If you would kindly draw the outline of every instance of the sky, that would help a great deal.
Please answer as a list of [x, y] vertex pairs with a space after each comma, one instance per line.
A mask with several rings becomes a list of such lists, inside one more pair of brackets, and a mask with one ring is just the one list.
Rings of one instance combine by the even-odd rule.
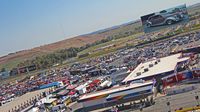
[[95, 31], [129, 22], [140, 18], [140, 16], [153, 12], [168, 8], [186, 3], [188, 7], [188, 5], [194, 4], [200, 2], [199, 0], [0, 0], [0, 56], [1, 56], [18, 51], [32, 48], [51, 43], [73, 37], [79, 35], [90, 33]]

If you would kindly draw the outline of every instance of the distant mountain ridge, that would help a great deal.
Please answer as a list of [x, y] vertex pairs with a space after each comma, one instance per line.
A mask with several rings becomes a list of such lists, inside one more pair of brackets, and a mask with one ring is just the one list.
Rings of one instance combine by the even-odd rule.
[[133, 20], [135, 21], [131, 21], [123, 24], [117, 25], [107, 28], [99, 30], [86, 34], [83, 35], [97, 34], [103, 33], [107, 31], [113, 30], [118, 28], [132, 24], [133, 24], [140, 21], [141, 20]]

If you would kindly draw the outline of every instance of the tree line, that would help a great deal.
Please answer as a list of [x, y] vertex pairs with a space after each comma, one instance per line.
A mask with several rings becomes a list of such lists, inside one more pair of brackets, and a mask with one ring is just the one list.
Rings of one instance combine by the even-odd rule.
[[[124, 31], [113, 34], [111, 34], [104, 39], [100, 40], [90, 44], [86, 44], [85, 46], [78, 47], [74, 47], [58, 50], [54, 52], [48, 54], [37, 56], [31, 59], [28, 59], [19, 63], [15, 68], [11, 69], [11, 72], [19, 70], [19, 68], [21, 68], [31, 66], [36, 66], [36, 69], [45, 69], [50, 67], [54, 65], [54, 64], [61, 63], [66, 60], [70, 58], [75, 57], [79, 54], [77, 53], [80, 52], [90, 47], [94, 46], [111, 41], [112, 40], [126, 37], [142, 31], [142, 27], [140, 26], [135, 28], [130, 31]], [[2, 68], [3, 69], [2, 71], [6, 70], [4, 69], [6, 68]]]
[[32, 65], [36, 65], [37, 69], [44, 69], [50, 67], [55, 64], [58, 63], [60, 63], [65, 60], [69, 58], [76, 57], [78, 52], [81, 50], [78, 48], [71, 47], [71, 48], [59, 50], [52, 53], [46, 54], [47, 55], [38, 56], [32, 59], [27, 60], [22, 62], [17, 65], [19, 67], [29, 66]]

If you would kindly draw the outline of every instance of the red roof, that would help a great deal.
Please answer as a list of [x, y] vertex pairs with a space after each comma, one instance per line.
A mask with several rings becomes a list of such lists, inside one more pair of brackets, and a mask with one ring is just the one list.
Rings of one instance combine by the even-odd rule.
[[68, 84], [67, 89], [71, 90], [76, 88], [76, 85], [69, 85]]
[[92, 83], [89, 84], [90, 87], [94, 87], [96, 85]]
[[100, 80], [98, 79], [95, 80], [94, 79], [92, 83], [95, 83], [96, 84], [100, 82]]
[[74, 91], [71, 91], [67, 94], [69, 95], [73, 95], [77, 92]]

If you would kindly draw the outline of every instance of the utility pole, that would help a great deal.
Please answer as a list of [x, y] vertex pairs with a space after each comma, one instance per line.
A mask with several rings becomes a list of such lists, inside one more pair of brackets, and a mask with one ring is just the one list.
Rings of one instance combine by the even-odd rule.
[[170, 103], [171, 102], [167, 101], [168, 111], [169, 112], [171, 112]]
[[197, 96], [199, 95], [195, 96], [195, 98], [197, 102], [197, 106], [199, 106], [199, 102], [198, 99], [199, 101], [199, 96]]

